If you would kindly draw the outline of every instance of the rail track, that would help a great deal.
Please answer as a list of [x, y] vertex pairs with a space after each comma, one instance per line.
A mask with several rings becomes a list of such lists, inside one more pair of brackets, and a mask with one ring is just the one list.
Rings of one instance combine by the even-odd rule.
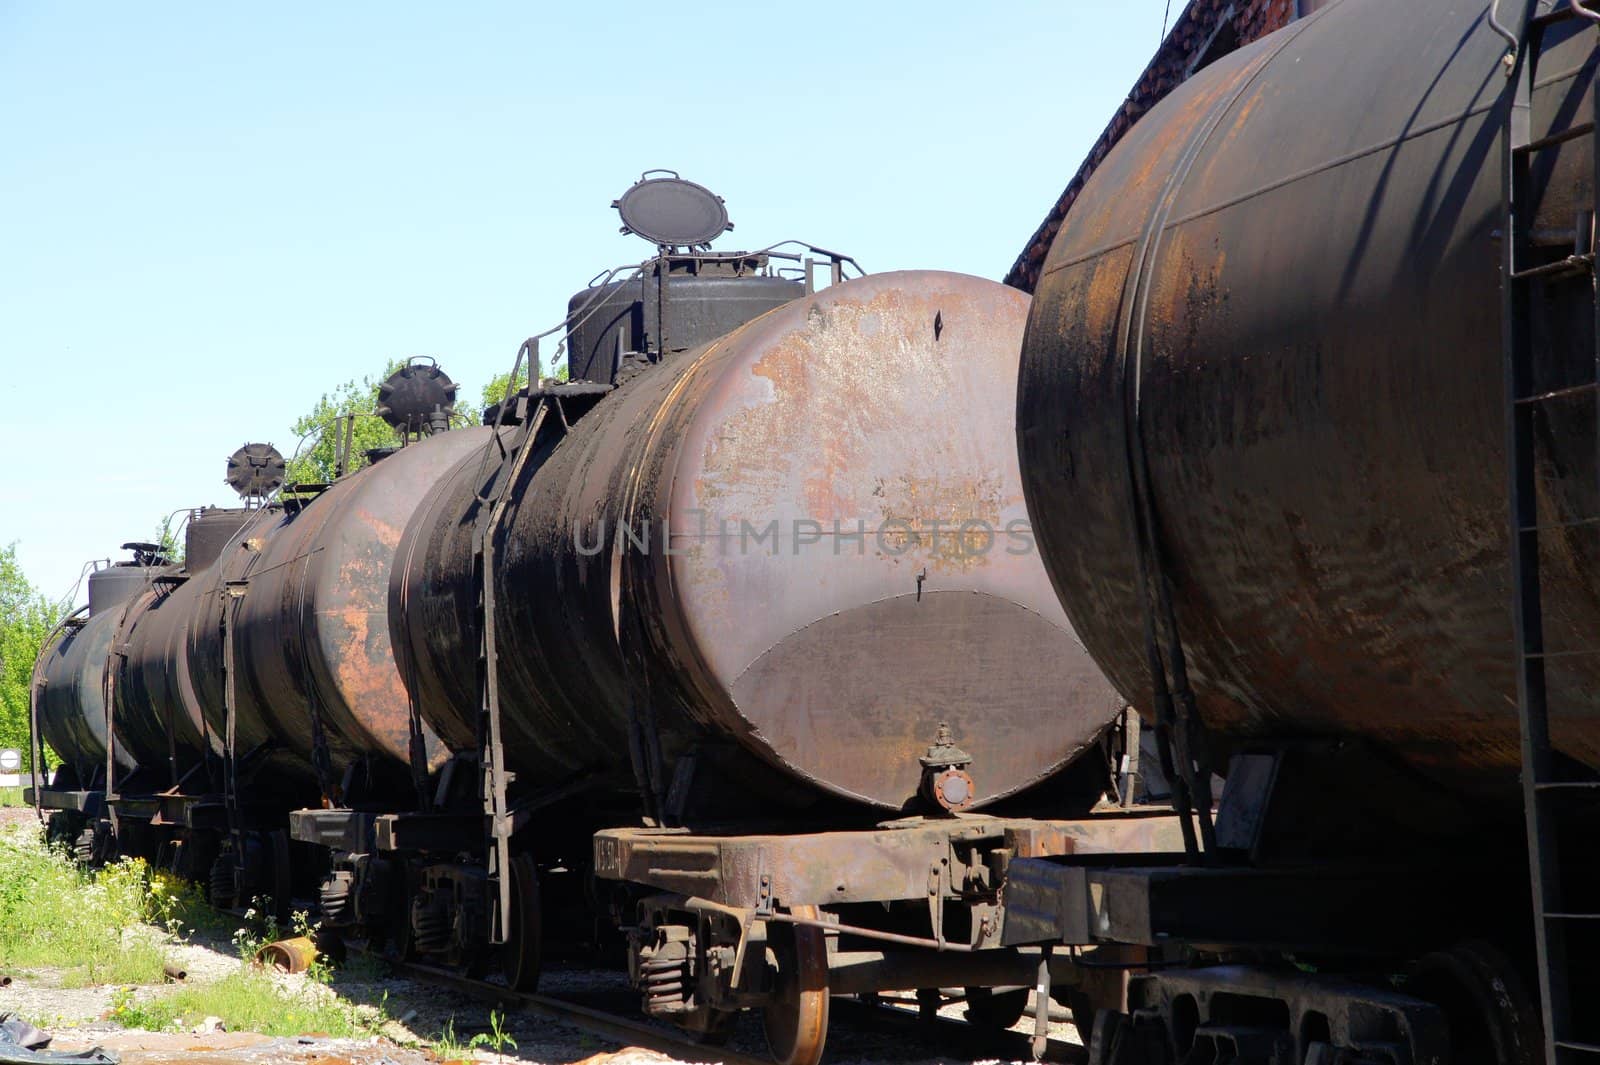
[[[574, 996], [536, 992], [519, 992], [503, 984], [472, 978], [451, 970], [416, 962], [407, 962], [351, 944], [348, 950], [381, 960], [397, 974], [444, 987], [503, 1008], [512, 1008], [565, 1024], [607, 1040], [652, 1050], [681, 1060], [732, 1065], [773, 1065], [769, 1057], [693, 1040], [663, 1025], [574, 1000]], [[900, 1035], [928, 1045], [928, 1056], [945, 1056], [955, 1049], [977, 1058], [1025, 1061], [1032, 1058], [1030, 1037], [1014, 1031], [993, 1032], [948, 1017], [927, 1018], [894, 1006], [889, 999], [878, 1005], [836, 996], [831, 1005], [834, 1024], [829, 1035], [832, 1057], [843, 1053], [850, 1058], [871, 1058], [873, 1054], [852, 1052], [851, 1038], [867, 1033]], [[1044, 1061], [1078, 1063], [1085, 1060], [1084, 1047], [1055, 1037], [1047, 1042]]]

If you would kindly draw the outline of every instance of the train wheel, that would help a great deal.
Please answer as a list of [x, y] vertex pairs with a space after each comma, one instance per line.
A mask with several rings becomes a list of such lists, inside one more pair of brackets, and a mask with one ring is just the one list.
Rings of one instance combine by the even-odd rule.
[[511, 867], [512, 878], [511, 909], [505, 955], [505, 972], [512, 989], [528, 992], [536, 989], [540, 973], [542, 950], [542, 919], [540, 886], [536, 866], [530, 854], [518, 854], [512, 858]]
[[1469, 941], [1422, 958], [1413, 970], [1406, 989], [1410, 994], [1436, 1005], [1445, 1013], [1454, 1065], [1539, 1065], [1544, 1061], [1541, 1027], [1537, 1008], [1513, 962], [1496, 948], [1481, 941]]
[[[764, 1008], [764, 1028], [770, 1051], [778, 1065], [816, 1065], [820, 1062], [827, 1033], [829, 1010], [828, 969], [824, 930], [819, 927], [773, 923], [768, 928], [776, 951], [779, 969], [773, 997]], [[797, 918], [819, 920], [822, 914], [818, 906], [793, 906], [790, 913]]]
[[966, 995], [965, 1020], [974, 1025], [993, 1030], [1006, 1030], [1018, 1023], [1027, 1008], [1031, 990], [1025, 988], [1003, 991], [996, 991], [988, 988], [970, 987], [965, 989]]

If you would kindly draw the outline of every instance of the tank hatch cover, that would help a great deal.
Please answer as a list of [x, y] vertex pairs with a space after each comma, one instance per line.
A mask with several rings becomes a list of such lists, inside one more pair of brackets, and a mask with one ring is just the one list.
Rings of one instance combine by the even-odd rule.
[[[701, 185], [681, 178], [674, 171], [648, 171], [611, 205], [618, 210], [624, 224], [620, 232], [636, 234], [660, 246], [687, 247], [707, 244], [722, 233], [733, 229], [723, 199]], [[670, 177], [652, 177], [651, 174], [670, 174]]]
[[226, 481], [242, 498], [264, 497], [282, 485], [285, 477], [285, 462], [280, 453], [268, 443], [249, 443], [236, 450], [228, 459]]
[[448, 416], [453, 412], [457, 394], [457, 386], [430, 357], [415, 357], [385, 380], [380, 387], [375, 413], [392, 427], [404, 433], [425, 434], [448, 426]]

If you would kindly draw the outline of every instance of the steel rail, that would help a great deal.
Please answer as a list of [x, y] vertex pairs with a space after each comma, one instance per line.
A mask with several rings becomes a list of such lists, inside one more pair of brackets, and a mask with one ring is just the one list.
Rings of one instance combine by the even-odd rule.
[[713, 1063], [724, 1065], [774, 1065], [769, 1057], [747, 1054], [677, 1036], [641, 1019], [627, 1017], [571, 1002], [542, 993], [517, 991], [508, 986], [471, 978], [447, 969], [416, 962], [398, 961], [384, 954], [358, 950], [353, 944], [349, 951], [365, 953], [386, 963], [398, 974], [408, 974], [434, 984], [442, 984], [474, 997], [516, 1007], [549, 1019], [566, 1023], [603, 1038], [663, 1053], [683, 1061]]
[[[546, 993], [517, 991], [508, 986], [468, 977], [449, 969], [418, 962], [404, 961], [351, 944], [347, 949], [385, 962], [394, 973], [445, 986], [496, 1005], [513, 1006], [545, 1018], [568, 1024], [602, 1038], [663, 1053], [682, 1061], [727, 1065], [773, 1065], [771, 1058], [695, 1041], [662, 1029], [658, 1024], [576, 1003]], [[1030, 1059], [1030, 1036], [1012, 1031], [990, 1032], [951, 1018], [940, 1017], [931, 1022], [887, 1002], [876, 1006], [836, 995], [832, 1005], [845, 1008], [834, 1020], [848, 1019], [853, 1028], [905, 1033], [932, 1028], [943, 1046], [955, 1042], [983, 1057], [1006, 1057], [1022, 1062]], [[1082, 1062], [1085, 1056], [1084, 1047], [1059, 1039], [1050, 1039], [1045, 1061]], [[830, 1046], [847, 1033], [836, 1029], [829, 1036]]]

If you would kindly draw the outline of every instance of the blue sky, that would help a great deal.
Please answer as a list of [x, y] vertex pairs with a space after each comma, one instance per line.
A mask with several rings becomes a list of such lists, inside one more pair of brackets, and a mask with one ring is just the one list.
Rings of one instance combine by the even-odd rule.
[[67, 4], [0, 0], [0, 546], [16, 540], [25, 570], [50, 595], [65, 593], [86, 558], [114, 556], [121, 541], [146, 538], [169, 510], [233, 500], [221, 481], [225, 456], [249, 439], [293, 447], [288, 425], [334, 384], [379, 370], [390, 356], [433, 354], [474, 399], [487, 377], [508, 368], [520, 339], [557, 321], [569, 295], [605, 267], [644, 259], [649, 248], [619, 233], [610, 202], [647, 168], [670, 167], [724, 195], [737, 228], [718, 247], [758, 246], [793, 237], [852, 253], [871, 271], [927, 266], [1001, 277], [1157, 47], [1165, 1], [996, 3], [605, 3]]

